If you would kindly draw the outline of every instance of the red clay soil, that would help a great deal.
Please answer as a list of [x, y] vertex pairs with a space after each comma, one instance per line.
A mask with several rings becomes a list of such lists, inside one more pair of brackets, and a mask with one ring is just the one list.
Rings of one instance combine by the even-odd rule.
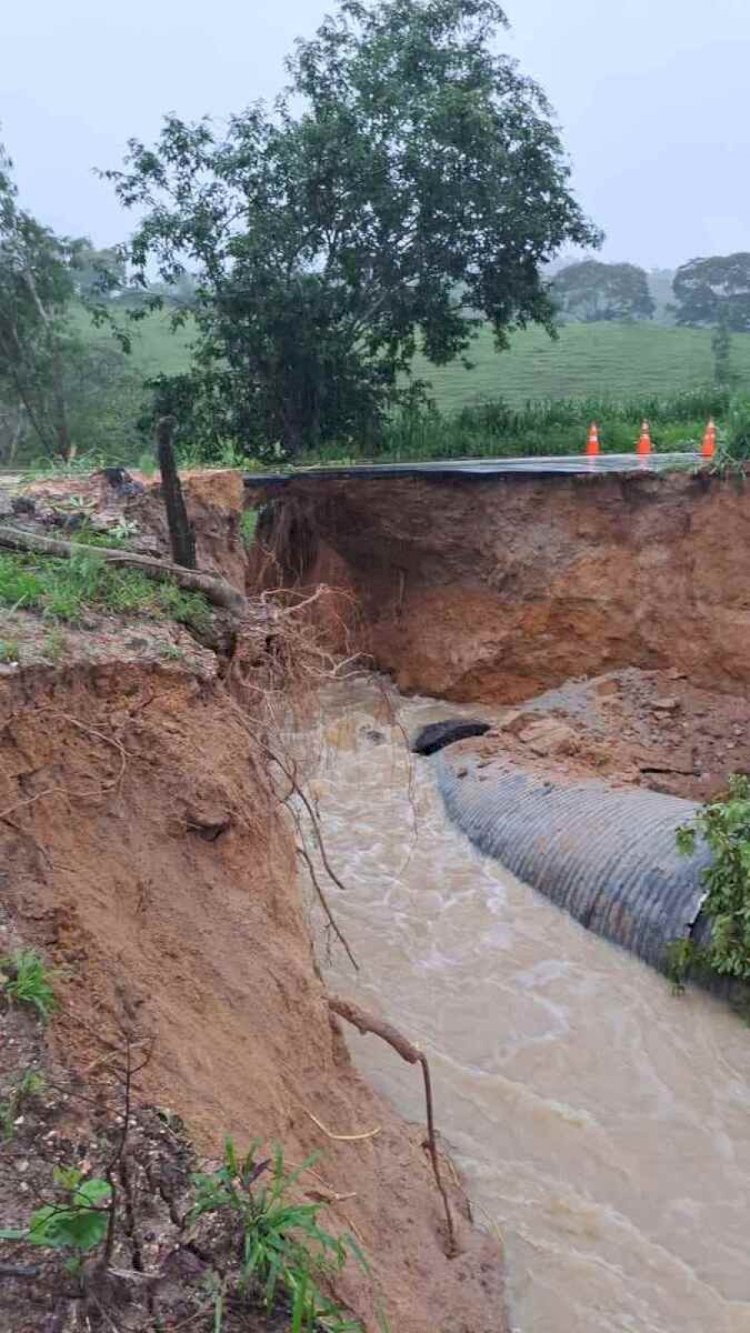
[[256, 1135], [282, 1144], [290, 1165], [317, 1150], [321, 1158], [303, 1186], [347, 1197], [327, 1210], [327, 1225], [355, 1231], [373, 1267], [372, 1281], [349, 1262], [336, 1293], [373, 1330], [378, 1290], [394, 1333], [501, 1333], [504, 1328], [501, 1256], [495, 1241], [471, 1229], [460, 1189], [449, 1187], [458, 1220], [461, 1254], [446, 1260], [441, 1209], [418, 1127], [407, 1127], [353, 1070], [337, 1022], [330, 1018], [297, 890], [293, 837], [279, 810], [260, 751], [219, 681], [132, 663], [25, 669], [0, 683], [0, 878], [6, 907], [23, 940], [41, 947], [62, 971], [61, 1010], [51, 1029], [54, 1051], [81, 1075], [107, 1052], [124, 1013], [155, 1038], [155, 1055], [141, 1076], [140, 1096], [181, 1114], [204, 1152], [216, 1151], [227, 1133], [243, 1145]]
[[549, 776], [553, 769], [557, 779], [588, 777], [604, 779], [611, 785], [634, 784], [699, 801], [712, 798], [725, 789], [730, 773], [750, 771], [750, 700], [746, 695], [718, 693], [692, 686], [682, 673], [672, 669], [666, 672], [646, 672], [630, 668], [587, 681], [573, 682], [496, 715], [489, 733], [457, 744], [455, 753], [479, 754], [481, 767], [498, 759]]
[[744, 479], [676, 474], [664, 475], [537, 478], [511, 476], [479, 480], [390, 479], [331, 481], [297, 478], [278, 496], [261, 528], [271, 545], [280, 533], [279, 568], [302, 585], [324, 580], [349, 587], [361, 605], [360, 643], [379, 667], [392, 673], [401, 689], [458, 700], [516, 702], [573, 678], [588, 677], [626, 666], [654, 669], [679, 668], [698, 686], [726, 691], [745, 690], [750, 678], [750, 489]]
[[[136, 526], [134, 548], [162, 557], [170, 557], [169, 535], [158, 476], [148, 478], [137, 472], [127, 475], [131, 479], [124, 487], [111, 484], [105, 470], [85, 476], [39, 480], [24, 488], [24, 493], [35, 502], [39, 515], [51, 519], [55, 513], [62, 515], [75, 497], [74, 515], [88, 514], [96, 525], [105, 529], [124, 519]], [[221, 574], [237, 587], [243, 588], [245, 579], [246, 556], [239, 528], [244, 499], [242, 475], [234, 470], [188, 471], [180, 474], [188, 516], [195, 532], [198, 567], [203, 571]], [[76, 539], [73, 530], [69, 538]]]

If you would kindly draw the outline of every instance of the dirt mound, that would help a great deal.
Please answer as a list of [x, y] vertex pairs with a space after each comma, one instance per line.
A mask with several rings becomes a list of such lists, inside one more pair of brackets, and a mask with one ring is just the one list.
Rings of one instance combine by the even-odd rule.
[[709, 800], [724, 789], [731, 773], [750, 771], [750, 701], [745, 694], [718, 693], [692, 685], [678, 670], [648, 672], [630, 668], [585, 681], [568, 683], [495, 716], [492, 726], [482, 738], [461, 742], [456, 751], [480, 755], [480, 767], [508, 760], [528, 770], [564, 778], [598, 777], [612, 785], [639, 784], [657, 791], [696, 800]]
[[376, 1291], [380, 1291], [393, 1333], [500, 1333], [504, 1326], [499, 1252], [493, 1241], [469, 1229], [460, 1189], [451, 1186], [463, 1253], [451, 1262], [444, 1257], [441, 1209], [418, 1128], [408, 1129], [354, 1072], [315, 968], [297, 889], [293, 838], [279, 811], [258, 746], [219, 681], [130, 662], [24, 670], [0, 682], [0, 840], [4, 899], [24, 940], [42, 946], [63, 972], [62, 1009], [51, 1030], [55, 1051], [81, 1075], [110, 1049], [124, 1008], [155, 1040], [154, 1058], [141, 1075], [141, 1096], [184, 1116], [202, 1149], [215, 1150], [229, 1133], [242, 1145], [257, 1135], [281, 1142], [290, 1165], [318, 1150], [315, 1188], [331, 1193], [330, 1224], [355, 1232], [373, 1267], [372, 1281], [349, 1264], [336, 1293], [375, 1329]]
[[[133, 526], [132, 548], [157, 556], [171, 558], [167, 521], [158, 478], [111, 468], [72, 478], [49, 478], [37, 481], [24, 488], [22, 499], [34, 507], [23, 515], [30, 521], [35, 517], [53, 527], [62, 526], [69, 529], [67, 535], [75, 539], [75, 525], [86, 517], [104, 531], [124, 521]], [[198, 568], [206, 572], [221, 574], [238, 588], [244, 588], [246, 557], [240, 531], [240, 519], [245, 504], [242, 474], [233, 470], [187, 471], [180, 474], [189, 519], [195, 531]], [[6, 496], [8, 508], [12, 501]]]
[[308, 555], [300, 582], [331, 581], [332, 560], [340, 580], [342, 570], [361, 605], [364, 626], [359, 643], [382, 669], [392, 672], [400, 688], [457, 700], [516, 702], [562, 682], [627, 666], [684, 670], [696, 685], [725, 690], [745, 688], [750, 680], [750, 627], [745, 589], [750, 577], [750, 488], [743, 480], [673, 474], [662, 476], [533, 477], [511, 476], [482, 480], [385, 479], [336, 481], [296, 478], [275, 502], [277, 531], [305, 533]]

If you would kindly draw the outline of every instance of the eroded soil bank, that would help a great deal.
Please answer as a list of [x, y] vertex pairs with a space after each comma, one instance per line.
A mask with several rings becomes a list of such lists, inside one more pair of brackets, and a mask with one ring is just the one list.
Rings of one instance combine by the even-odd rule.
[[[39, 948], [56, 969], [61, 1008], [49, 1031], [50, 1056], [82, 1092], [119, 1046], [124, 1024], [134, 1024], [154, 1048], [137, 1081], [137, 1101], [165, 1108], [185, 1120], [199, 1153], [216, 1156], [227, 1133], [242, 1147], [255, 1137], [281, 1144], [290, 1167], [318, 1152], [314, 1170], [300, 1179], [301, 1196], [325, 1201], [328, 1228], [355, 1234], [372, 1268], [369, 1275], [350, 1261], [335, 1285], [336, 1298], [372, 1331], [382, 1309], [393, 1333], [503, 1333], [505, 1322], [500, 1247], [468, 1223], [468, 1204], [456, 1179], [449, 1186], [461, 1243], [458, 1257], [446, 1260], [442, 1210], [418, 1125], [407, 1126], [353, 1069], [339, 1025], [329, 1011], [297, 882], [295, 835], [271, 782], [266, 751], [256, 719], [232, 694], [232, 675], [220, 655], [187, 639], [185, 631], [97, 616], [67, 633], [57, 661], [45, 660], [38, 618], [16, 610], [11, 617], [20, 659], [0, 667], [0, 842], [2, 898], [12, 938]], [[23, 1127], [0, 1151], [9, 1167], [3, 1194], [3, 1225], [23, 1223], [31, 1205], [24, 1185], [35, 1146], [19, 1159]], [[22, 1323], [24, 1277], [0, 1288], [0, 1328], [29, 1333], [72, 1315], [68, 1307], [29, 1305], [29, 1319]], [[228, 573], [238, 552], [238, 478], [231, 479], [223, 515], [213, 510], [210, 549], [214, 567]], [[20, 1073], [19, 1049], [6, 1033], [0, 1074], [3, 1096]], [[87, 1169], [89, 1131], [73, 1132], [68, 1104], [60, 1131]], [[160, 1264], [176, 1236], [151, 1233], [142, 1254]], [[120, 1329], [150, 1329], [131, 1308], [116, 1307]], [[191, 1327], [214, 1327], [205, 1301], [191, 1310]], [[259, 664], [244, 661], [245, 684]], [[160, 542], [143, 520], [143, 540]]]
[[683, 670], [694, 685], [728, 691], [745, 688], [750, 680], [750, 489], [743, 479], [673, 473], [663, 476], [498, 477], [491, 480], [390, 479], [335, 481], [295, 478], [277, 497], [250, 492], [251, 500], [272, 502], [260, 526], [261, 538], [278, 556], [274, 576], [312, 585], [322, 579], [353, 595], [341, 599], [341, 620], [379, 667], [393, 674], [400, 688], [456, 700], [516, 702], [566, 681], [626, 667]]

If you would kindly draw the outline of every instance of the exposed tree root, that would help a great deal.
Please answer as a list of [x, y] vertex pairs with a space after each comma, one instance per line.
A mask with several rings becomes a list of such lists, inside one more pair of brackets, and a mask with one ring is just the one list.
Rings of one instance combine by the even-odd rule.
[[442, 1199], [446, 1221], [448, 1241], [447, 1252], [448, 1257], [455, 1257], [458, 1251], [453, 1220], [447, 1193], [441, 1175], [435, 1133], [430, 1071], [426, 1056], [394, 1027], [384, 1020], [369, 1015], [353, 1002], [334, 996], [328, 996], [328, 1003], [330, 1010], [354, 1026], [363, 1034], [371, 1033], [378, 1036], [388, 1044], [408, 1063], [421, 1065], [424, 1084], [429, 1152], [436, 1183]]

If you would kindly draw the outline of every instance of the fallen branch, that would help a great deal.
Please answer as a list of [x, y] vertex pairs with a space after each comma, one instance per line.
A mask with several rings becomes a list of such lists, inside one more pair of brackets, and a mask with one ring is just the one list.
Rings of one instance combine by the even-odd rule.
[[133, 569], [141, 572], [145, 577], [162, 582], [173, 582], [184, 590], [201, 593], [211, 603], [239, 616], [247, 611], [248, 605], [244, 595], [222, 578], [121, 549], [104, 547], [93, 548], [84, 544], [69, 542], [29, 532], [7, 525], [0, 525], [0, 547], [23, 552], [30, 552], [60, 558], [70, 558], [83, 553], [95, 555], [109, 565]]
[[458, 1252], [453, 1221], [447, 1193], [441, 1177], [435, 1133], [430, 1071], [426, 1056], [394, 1027], [385, 1021], [367, 1014], [354, 1003], [336, 996], [328, 996], [328, 1005], [331, 1011], [357, 1028], [360, 1033], [377, 1035], [393, 1048], [408, 1064], [421, 1064], [424, 1084], [429, 1152], [435, 1180], [443, 1202], [448, 1236], [448, 1258], [454, 1257]]

